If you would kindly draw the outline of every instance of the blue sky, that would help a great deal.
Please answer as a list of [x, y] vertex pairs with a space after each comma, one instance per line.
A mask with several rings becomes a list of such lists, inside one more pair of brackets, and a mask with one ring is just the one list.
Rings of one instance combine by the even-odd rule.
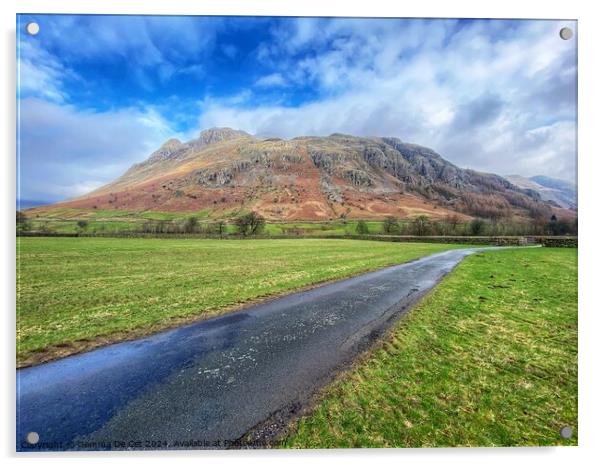
[[[19, 199], [51, 202], [81, 195], [121, 175], [131, 164], [143, 160], [168, 138], [192, 139], [205, 127], [228, 126], [262, 136], [327, 135], [336, 132], [367, 136], [393, 136], [432, 148], [457, 165], [501, 174], [544, 175], [575, 181], [576, 151], [576, 39], [562, 41], [557, 33], [562, 26], [577, 27], [570, 21], [529, 21], [303, 18], [36, 15], [18, 16]], [[27, 36], [24, 27], [30, 20], [41, 24], [38, 36]]]

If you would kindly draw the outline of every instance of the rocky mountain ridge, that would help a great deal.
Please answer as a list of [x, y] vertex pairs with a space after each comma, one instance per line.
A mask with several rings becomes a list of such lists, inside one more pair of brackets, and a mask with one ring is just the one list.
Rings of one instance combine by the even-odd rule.
[[539, 194], [542, 200], [551, 202], [560, 207], [568, 209], [577, 209], [577, 190], [575, 184], [566, 181], [544, 176], [523, 177], [519, 175], [510, 175], [505, 178], [520, 188], [534, 191]]
[[203, 211], [215, 217], [232, 215], [243, 210], [255, 210], [271, 220], [330, 220], [338, 218], [382, 218], [388, 215], [408, 217], [422, 214], [437, 218], [453, 215], [465, 219], [472, 217], [526, 219], [550, 216], [556, 207], [542, 199], [536, 191], [520, 188], [501, 176], [459, 168], [431, 149], [390, 137], [359, 137], [342, 134], [333, 134], [327, 137], [303, 136], [287, 140], [276, 138], [261, 139], [244, 132], [227, 128], [211, 128], [200, 133], [198, 138], [184, 143], [176, 139], [169, 139], [145, 161], [134, 165], [118, 179], [82, 197], [65, 202], [60, 205], [81, 208], [194, 212]]

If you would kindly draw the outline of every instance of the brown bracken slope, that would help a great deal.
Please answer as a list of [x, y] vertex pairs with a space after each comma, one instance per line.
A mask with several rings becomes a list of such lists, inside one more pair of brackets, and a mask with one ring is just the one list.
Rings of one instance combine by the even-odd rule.
[[518, 188], [500, 176], [458, 168], [430, 149], [387, 137], [357, 137], [341, 134], [324, 137], [300, 137], [289, 140], [256, 138], [244, 132], [225, 128], [215, 128], [202, 131], [199, 138], [184, 143], [171, 138], [145, 161], [134, 165], [120, 178], [82, 197], [51, 206], [93, 209], [117, 209], [133, 211], [193, 212], [208, 209], [216, 216], [242, 210], [253, 210], [274, 221], [293, 220], [330, 220], [343, 217], [350, 218], [376, 219], [391, 215], [405, 217], [425, 214], [436, 219], [454, 214], [462, 219], [474, 217], [527, 219], [551, 214], [554, 208], [532, 191]]

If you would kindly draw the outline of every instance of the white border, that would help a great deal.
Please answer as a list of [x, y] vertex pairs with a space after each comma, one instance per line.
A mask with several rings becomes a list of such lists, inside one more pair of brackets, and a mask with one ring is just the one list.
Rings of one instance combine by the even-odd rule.
[[1, 431], [2, 451], [11, 464], [17, 458], [14, 449], [14, 361], [15, 239], [14, 235], [15, 177], [15, 13], [22, 13], [210, 14], [215, 15], [358, 16], [533, 18], [579, 19], [579, 211], [580, 215], [579, 294], [579, 407], [579, 447], [549, 448], [382, 450], [315, 451], [291, 452], [276, 451], [147, 453], [32, 454], [18, 455], [21, 462], [42, 459], [52, 464], [80, 462], [85, 458], [86, 463], [95, 464], [106, 460], [127, 458], [138, 464], [161, 464], [173, 457], [173, 461], [191, 462], [223, 460], [248, 464], [286, 463], [291, 465], [305, 463], [327, 464], [337, 460], [361, 464], [374, 457], [374, 461], [400, 464], [400, 461], [470, 465], [475, 464], [542, 463], [549, 464], [590, 463], [600, 456], [597, 437], [601, 432], [602, 419], [599, 400], [602, 388], [598, 356], [601, 352], [601, 309], [599, 295], [595, 294], [602, 278], [598, 237], [601, 233], [599, 205], [602, 200], [599, 187], [602, 183], [601, 111], [602, 107], [600, 87], [602, 78], [599, 55], [602, 44], [602, 24], [593, 1], [555, 1], [527, 2], [523, 0], [487, 1], [465, 0], [425, 0], [395, 3], [390, 0], [351, 1], [339, 0], [232, 0], [196, 1], [184, 0], [154, 1], [116, 0], [92, 1], [56, 0], [51, 2], [38, 0], [4, 0], [0, 3], [3, 39], [1, 70], [3, 104], [0, 113], [0, 129], [4, 148], [2, 178], [3, 197], [2, 206], [2, 296], [4, 300], [4, 333], [2, 367], [5, 382], [2, 386], [4, 413]]
[[316, 16], [362, 16], [385, 17], [461, 17], [574, 19], [583, 8], [578, 1], [564, 2], [553, 0], [545, 2], [527, 2], [519, 0], [507, 0], [494, 5], [490, 2], [482, 2], [474, 0], [439, 1], [425, 0], [418, 2], [395, 2], [383, 0], [372, 0], [368, 2], [333, 0], [328, 1], [312, 0], [297, 1], [285, 0], [235, 0], [217, 1], [199, 0], [192, 3], [186, 0], [154, 1], [146, 1], [143, 5], [134, 0], [79, 1], [75, 0], [55, 0], [50, 3], [38, 0], [22, 0], [17, 2], [19, 11], [26, 13], [58, 13], [157, 14], [175, 15], [180, 14], [233, 15]]

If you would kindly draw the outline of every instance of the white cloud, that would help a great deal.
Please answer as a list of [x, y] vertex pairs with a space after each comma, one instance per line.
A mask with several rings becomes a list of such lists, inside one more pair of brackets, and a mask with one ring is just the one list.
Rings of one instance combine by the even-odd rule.
[[244, 102], [240, 105], [220, 99], [207, 99], [200, 120], [200, 127], [231, 126], [262, 135], [289, 137], [309, 134], [322, 135], [338, 132], [360, 135], [398, 136], [404, 140], [431, 147], [457, 165], [504, 174], [520, 171], [523, 175], [543, 174], [574, 180], [575, 166], [575, 97], [576, 73], [575, 42], [559, 40], [558, 29], [570, 23], [550, 21], [505, 22], [501, 21], [462, 23], [459, 29], [457, 21], [391, 21], [298, 19], [293, 28], [282, 28], [275, 31], [276, 40], [259, 48], [262, 59], [271, 65], [271, 73], [261, 78], [268, 81], [285, 75], [298, 84], [313, 84], [319, 91], [314, 101], [295, 106]]
[[[484, 21], [474, 22], [411, 20], [387, 20], [298, 18], [279, 21], [272, 38], [253, 51], [263, 73], [248, 89], [233, 88], [221, 97], [205, 95], [195, 102], [181, 100], [176, 94], [165, 101], [100, 112], [69, 105], [68, 83], [80, 79], [67, 65], [71, 63], [98, 63], [105, 59], [123, 58], [142, 87], [150, 91], [177, 75], [204, 76], [207, 71], [204, 59], [217, 45], [225, 56], [238, 59], [243, 52], [231, 44], [217, 44], [217, 33], [224, 24], [219, 18], [94, 17], [57, 16], [45, 21], [43, 48], [38, 38], [24, 37], [21, 43], [20, 78], [21, 158], [21, 198], [56, 200], [79, 195], [121, 175], [133, 162], [141, 161], [171, 136], [186, 140], [197, 135], [197, 127], [183, 135], [175, 132], [172, 126], [189, 127], [189, 118], [200, 110], [199, 127], [228, 126], [267, 136], [327, 135], [336, 132], [363, 135], [393, 136], [433, 148], [459, 166], [504, 174], [547, 175], [574, 180], [576, 156], [576, 42], [559, 40], [558, 28], [568, 25], [576, 29], [576, 24], [551, 21]], [[64, 30], [72, 31], [69, 42], [64, 40]], [[296, 99], [299, 88], [307, 93]]]
[[33, 42], [34, 38], [28, 40], [24, 40], [19, 44], [18, 79], [18, 89], [21, 96], [38, 96], [54, 102], [60, 102], [64, 101], [66, 97], [66, 93], [63, 88], [63, 83], [66, 78], [76, 78], [75, 73], [64, 66], [60, 61]]
[[[34, 38], [24, 35], [20, 37], [22, 49], [21, 60], [24, 65], [21, 70], [28, 70], [27, 85], [31, 84], [43, 90], [47, 82], [52, 81], [49, 93], [35, 92], [30, 94], [56, 101], [68, 100], [64, 89], [59, 85], [62, 81], [60, 63], [76, 63], [80, 66], [119, 62], [124, 72], [135, 78], [139, 86], [149, 91], [154, 91], [178, 74], [185, 74], [197, 77], [203, 75], [205, 68], [199, 65], [216, 47], [217, 34], [224, 26], [225, 18], [213, 17], [175, 16], [82, 15], [41, 15], [39, 19], [44, 33]], [[235, 46], [224, 46], [224, 54], [233, 57], [236, 53]], [[39, 80], [38, 73], [45, 73], [47, 79]], [[51, 60], [39, 61], [40, 55]], [[48, 65], [51, 69], [43, 69]]]
[[281, 73], [273, 73], [272, 74], [266, 75], [259, 78], [255, 83], [256, 86], [265, 87], [278, 87], [283, 86], [287, 83]]
[[106, 183], [98, 180], [88, 180], [88, 181], [72, 184], [74, 185], [50, 185], [49, 188], [48, 193], [58, 198], [70, 198], [80, 196], [88, 193], [100, 187]]
[[169, 137], [180, 137], [160, 115], [152, 108], [143, 109], [127, 108], [114, 111], [100, 112], [78, 109], [69, 105], [61, 105], [35, 98], [27, 98], [20, 101], [19, 109], [20, 117], [20, 191], [19, 199], [45, 199], [51, 196], [56, 200], [78, 196], [118, 177], [132, 164], [143, 160]]

